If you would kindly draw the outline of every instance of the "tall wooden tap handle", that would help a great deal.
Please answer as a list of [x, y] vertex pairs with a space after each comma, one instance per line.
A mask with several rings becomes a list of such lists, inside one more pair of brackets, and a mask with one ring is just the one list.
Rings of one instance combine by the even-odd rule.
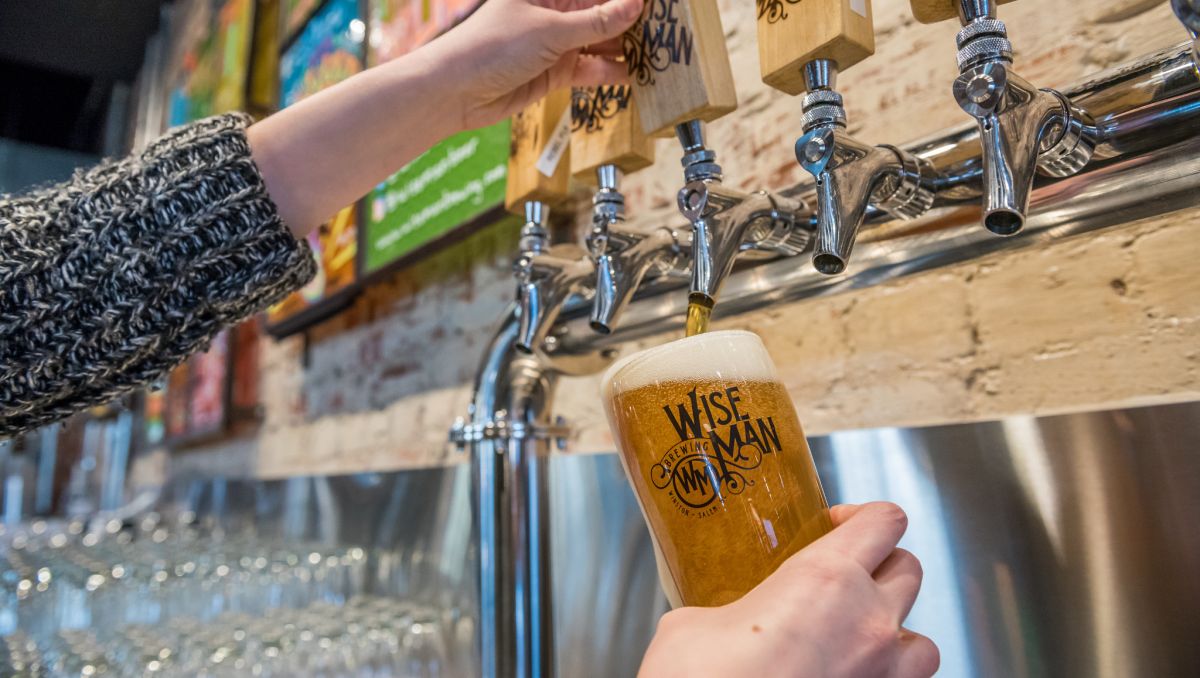
[[570, 157], [571, 175], [588, 183], [595, 183], [595, 170], [602, 165], [614, 164], [625, 174], [631, 173], [653, 164], [655, 157], [654, 140], [643, 131], [632, 89], [629, 85], [581, 88], [574, 91], [572, 99], [572, 127]]
[[770, 86], [789, 94], [802, 94], [806, 88], [803, 72], [805, 64], [818, 58], [836, 61], [839, 71], [844, 71], [874, 53], [875, 44], [870, 0], [757, 0], [757, 27], [762, 80]]
[[[921, 23], [930, 24], [958, 17], [959, 0], [910, 0], [911, 7], [915, 18]], [[996, 0], [998, 4], [1006, 4], [1014, 0]]]
[[553, 91], [513, 116], [511, 123], [511, 138], [505, 204], [509, 212], [524, 214], [524, 203], [531, 201], [538, 201], [553, 204], [561, 201], [569, 195], [570, 164], [568, 160], [571, 92], [569, 88]]
[[623, 37], [623, 49], [644, 129], [650, 135], [670, 134], [677, 124], [693, 120], [712, 121], [734, 110], [737, 105], [734, 83], [716, 0], [646, 0], [642, 16]]

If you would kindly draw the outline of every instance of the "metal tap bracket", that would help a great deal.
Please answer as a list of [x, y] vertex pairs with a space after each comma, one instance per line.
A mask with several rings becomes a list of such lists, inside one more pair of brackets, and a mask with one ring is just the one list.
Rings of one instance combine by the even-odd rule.
[[529, 424], [522, 422], [509, 422], [501, 411], [495, 418], [483, 423], [469, 423], [462, 417], [457, 417], [448, 434], [448, 440], [461, 451], [465, 446], [477, 442], [491, 440], [549, 440], [554, 442], [560, 449], [564, 449], [572, 430], [563, 417], [557, 417], [554, 424], [549, 425]]

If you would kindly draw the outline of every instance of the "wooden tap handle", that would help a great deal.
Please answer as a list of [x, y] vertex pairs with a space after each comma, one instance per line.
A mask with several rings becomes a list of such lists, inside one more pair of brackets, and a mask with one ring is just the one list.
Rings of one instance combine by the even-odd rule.
[[645, 132], [653, 136], [672, 133], [675, 125], [695, 119], [712, 121], [736, 109], [737, 103], [733, 77], [716, 0], [646, 0], [641, 17], [623, 37], [623, 50]]
[[757, 27], [762, 81], [770, 86], [789, 94], [801, 94], [806, 88], [803, 73], [804, 65], [812, 60], [827, 59], [835, 61], [839, 71], [844, 71], [874, 53], [875, 44], [870, 0], [757, 0]]
[[627, 85], [581, 88], [574, 91], [572, 99], [572, 124], [570, 158], [571, 175], [588, 183], [595, 183], [595, 169], [606, 164], [614, 164], [625, 174], [631, 173], [653, 164], [655, 157], [654, 139], [648, 136], [643, 130], [631, 87]]
[[565, 134], [569, 132], [571, 90], [566, 88], [550, 92], [542, 99], [514, 115], [511, 122], [511, 139], [505, 202], [506, 209], [517, 214], [523, 214], [524, 204], [529, 201], [541, 201], [550, 204], [560, 202], [569, 195], [570, 164], [568, 159], [569, 139]]
[[[958, 18], [958, 2], [954, 0], [910, 0], [911, 8], [914, 16], [918, 22], [929, 24], [935, 23], [950, 19]], [[1014, 0], [997, 0], [997, 4], [1005, 4]]]

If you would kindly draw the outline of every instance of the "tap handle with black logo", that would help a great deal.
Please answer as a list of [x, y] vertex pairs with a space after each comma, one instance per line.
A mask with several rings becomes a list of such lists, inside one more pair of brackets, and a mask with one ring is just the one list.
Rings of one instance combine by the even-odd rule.
[[537, 202], [552, 205], [565, 199], [569, 193], [570, 164], [568, 156], [570, 143], [571, 90], [561, 89], [552, 92], [513, 116], [511, 123], [511, 137], [505, 205], [510, 212], [523, 215], [525, 202]]
[[650, 135], [671, 135], [676, 125], [695, 120], [712, 121], [736, 109], [737, 103], [732, 72], [716, 0], [646, 0], [642, 16], [623, 37], [623, 49], [644, 129]]
[[604, 165], [613, 165], [623, 173], [628, 174], [652, 165], [655, 159], [654, 139], [643, 131], [632, 89], [629, 85], [580, 88], [574, 91], [572, 99], [572, 122], [570, 160], [571, 175], [587, 183], [595, 183], [596, 169]]
[[[910, 0], [913, 15], [919, 22], [927, 24], [937, 23], [946, 20], [960, 17], [960, 9], [966, 0]], [[1005, 4], [1014, 0], [973, 0], [967, 4], [978, 6], [985, 4], [993, 5], [1000, 4]]]
[[874, 53], [875, 44], [870, 0], [757, 0], [757, 29], [762, 80], [768, 85], [789, 94], [798, 95], [806, 90], [804, 66], [817, 59], [834, 61], [838, 71], [844, 71]]

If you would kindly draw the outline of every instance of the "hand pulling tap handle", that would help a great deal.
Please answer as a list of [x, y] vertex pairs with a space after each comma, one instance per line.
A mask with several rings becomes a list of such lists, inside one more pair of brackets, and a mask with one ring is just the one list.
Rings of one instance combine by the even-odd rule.
[[812, 264], [823, 274], [839, 274], [845, 269], [868, 206], [874, 205], [898, 218], [914, 218], [932, 206], [933, 167], [926, 161], [891, 146], [868, 146], [846, 133], [847, 116], [842, 96], [837, 90], [837, 75], [874, 53], [874, 34], [869, 0], [818, 0], [796, 4], [760, 3], [757, 23], [763, 81], [789, 94], [806, 93], [802, 101], [804, 134], [795, 145], [799, 164], [815, 178], [817, 195], [816, 214], [817, 227]]
[[1077, 173], [1090, 161], [1100, 135], [1091, 117], [1056, 90], [1037, 88], [1013, 71], [1013, 51], [1004, 22], [997, 19], [996, 6], [1010, 0], [910, 0], [917, 20], [928, 23], [957, 16], [962, 26], [957, 38], [959, 75], [952, 88], [959, 107], [977, 120], [982, 148], [982, 220], [986, 228], [998, 235], [1013, 235], [1023, 228], [1036, 172], [1059, 178]]

